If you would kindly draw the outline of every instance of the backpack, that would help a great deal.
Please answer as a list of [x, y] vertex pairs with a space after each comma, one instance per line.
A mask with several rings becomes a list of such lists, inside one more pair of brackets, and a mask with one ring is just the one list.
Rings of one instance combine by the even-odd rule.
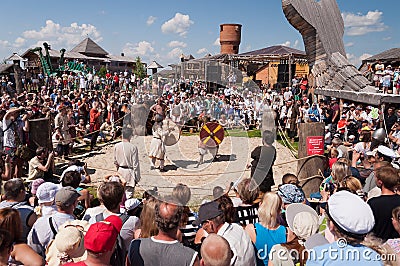
[[[125, 264], [126, 257], [127, 253], [127, 249], [125, 246], [124, 241], [122, 238], [120, 234], [119, 234], [117, 238], [117, 244], [113, 253], [110, 260], [110, 264], [114, 266], [124, 266]], [[122, 225], [128, 220], [130, 216], [127, 214], [120, 214], [119, 216], [122, 221]], [[95, 216], [96, 223], [104, 220], [103, 212]]]

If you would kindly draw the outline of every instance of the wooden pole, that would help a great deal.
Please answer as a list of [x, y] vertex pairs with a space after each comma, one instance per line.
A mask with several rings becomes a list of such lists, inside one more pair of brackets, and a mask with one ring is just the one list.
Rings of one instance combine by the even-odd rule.
[[298, 152], [299, 158], [297, 171], [297, 175], [300, 182], [307, 197], [309, 197], [311, 193], [319, 191], [319, 187], [322, 181], [322, 178], [316, 178], [309, 180], [304, 180], [312, 176], [318, 175], [321, 171], [323, 172], [325, 163], [323, 158], [319, 156], [305, 159], [301, 160], [301, 158], [304, 158], [313, 154], [320, 154], [320, 155], [324, 153], [324, 123], [316, 123], [301, 123], [299, 126], [299, 148]]

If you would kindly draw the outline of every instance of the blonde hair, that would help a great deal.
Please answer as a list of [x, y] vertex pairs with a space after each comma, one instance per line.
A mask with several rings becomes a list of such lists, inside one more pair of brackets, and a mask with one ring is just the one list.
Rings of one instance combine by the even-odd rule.
[[362, 190], [362, 185], [360, 181], [356, 178], [352, 176], [351, 176], [344, 178], [340, 183], [340, 187], [348, 188], [352, 193], [357, 194], [356, 192], [360, 190]]
[[329, 154], [330, 156], [330, 158], [337, 158], [339, 154], [338, 150], [336, 148], [332, 147], [330, 150]]
[[279, 224], [278, 220], [278, 216], [280, 215], [282, 204], [282, 200], [279, 196], [278, 194], [271, 192], [266, 192], [263, 197], [262, 202], [259, 207], [258, 212], [259, 220], [261, 224], [262, 225], [267, 228], [276, 228]]
[[341, 182], [342, 182], [343, 178], [347, 176], [351, 175], [351, 171], [349, 166], [345, 163], [336, 161], [332, 166], [332, 170], [331, 174], [334, 180], [334, 181]]
[[141, 226], [141, 232], [140, 237], [143, 238], [148, 238], [152, 236], [154, 236], [158, 234], [158, 229], [155, 222], [155, 207], [158, 201], [158, 200], [154, 198], [147, 199], [146, 202], [143, 206], [143, 209], [140, 216]]

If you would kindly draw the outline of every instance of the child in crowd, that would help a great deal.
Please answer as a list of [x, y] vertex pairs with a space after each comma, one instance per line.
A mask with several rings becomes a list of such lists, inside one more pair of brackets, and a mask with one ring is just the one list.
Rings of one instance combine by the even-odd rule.
[[329, 152], [329, 161], [328, 159], [329, 163], [329, 169], [332, 169], [332, 165], [336, 162], [337, 162], [339, 153], [337, 149], [333, 147], [332, 147]]

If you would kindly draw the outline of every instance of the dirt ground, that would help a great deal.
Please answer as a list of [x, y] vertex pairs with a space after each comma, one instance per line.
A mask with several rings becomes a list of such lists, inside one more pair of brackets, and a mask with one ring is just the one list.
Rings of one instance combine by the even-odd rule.
[[[166, 193], [171, 192], [172, 188], [178, 183], [182, 183], [186, 184], [191, 188], [192, 194], [192, 204], [196, 202], [198, 203], [212, 195], [212, 188], [218, 186], [227, 187], [230, 182], [235, 182], [242, 178], [246, 178], [250, 176], [250, 172], [246, 167], [251, 161], [250, 154], [253, 149], [261, 144], [261, 138], [226, 137], [220, 146], [219, 151], [220, 156], [218, 161], [212, 162], [212, 155], [208, 152], [205, 157], [205, 163], [196, 168], [199, 157], [197, 145], [198, 143], [198, 136], [182, 136], [176, 145], [167, 147], [165, 167], [166, 172], [160, 174], [159, 170], [150, 170], [150, 160], [147, 155], [152, 136], [145, 137], [136, 137], [130, 141], [138, 147], [140, 164], [141, 178], [137, 191], [142, 191], [152, 188], [156, 186], [161, 193]], [[110, 174], [115, 173], [113, 154], [114, 145], [109, 145], [102, 148], [99, 153], [84, 160], [88, 164], [88, 168], [91, 173], [92, 181], [95, 186], [102, 181], [103, 177]], [[283, 163], [295, 160], [289, 149], [276, 142], [277, 156], [273, 170], [276, 185], [280, 183], [282, 175], [286, 173], [296, 173], [297, 168], [297, 164], [293, 162], [284, 164]]]

